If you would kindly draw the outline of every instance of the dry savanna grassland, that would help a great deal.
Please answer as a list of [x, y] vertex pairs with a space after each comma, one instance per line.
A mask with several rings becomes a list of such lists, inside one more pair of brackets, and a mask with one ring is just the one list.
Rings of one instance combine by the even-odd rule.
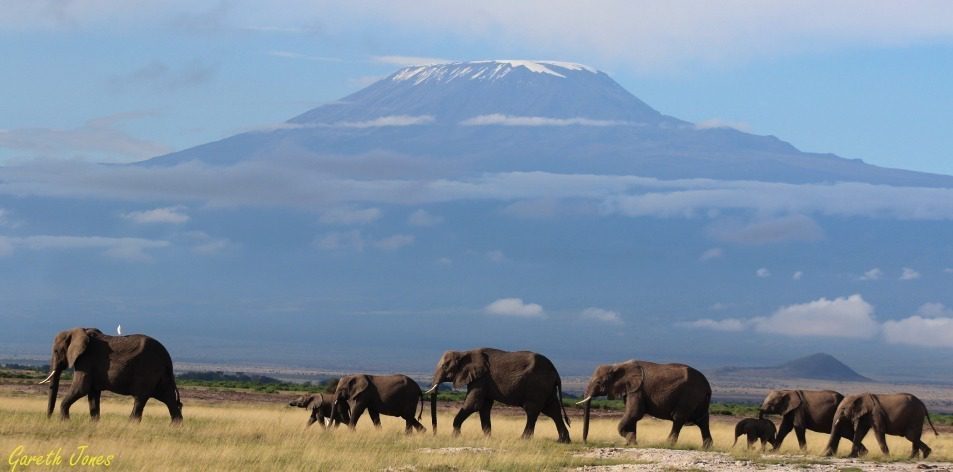
[[[778, 455], [744, 451], [743, 440], [732, 450], [734, 417], [713, 417], [714, 450], [729, 454], [699, 454], [689, 451], [700, 446], [698, 429], [687, 425], [674, 453], [704, 456], [688, 466], [674, 464], [669, 456], [631, 454], [638, 451], [656, 451], [642, 448], [667, 447], [664, 441], [671, 423], [649, 419], [639, 422], [639, 449], [627, 449], [615, 430], [617, 417], [594, 417], [588, 446], [580, 443], [581, 419], [573, 412], [573, 445], [556, 444], [554, 426], [548, 418], [541, 417], [533, 440], [519, 440], [525, 419], [515, 412], [494, 411], [492, 438], [483, 437], [476, 414], [465, 423], [461, 437], [450, 436], [452, 414], [451, 405], [441, 405], [439, 434], [404, 435], [402, 419], [382, 417], [383, 429], [375, 430], [366, 415], [353, 433], [345, 428], [325, 431], [318, 427], [305, 428], [308, 412], [282, 404], [278, 396], [272, 402], [191, 400], [187, 389], [183, 391], [185, 422], [171, 427], [166, 409], [160, 402], [150, 401], [141, 425], [127, 421], [132, 401], [127, 397], [104, 395], [100, 422], [90, 422], [85, 400], [73, 404], [71, 421], [48, 420], [45, 415], [45, 399], [40, 392], [0, 391], [0, 447], [8, 471], [89, 469], [186, 471], [205, 470], [394, 470], [437, 471], [489, 470], [494, 471], [551, 470], [743, 470], [753, 467], [770, 469], [789, 463], [794, 471], [826, 466], [826, 470], [867, 470], [866, 465], [895, 465], [915, 469], [917, 464], [906, 461], [910, 443], [890, 436], [891, 457], [881, 457], [872, 436], [865, 443], [872, 452], [863, 462], [846, 465], [819, 456], [827, 437], [809, 432], [809, 454], [799, 455], [793, 436]], [[944, 462], [953, 460], [953, 434], [946, 432], [935, 438], [931, 432], [923, 436], [934, 452], [930, 467], [952, 467]], [[60, 457], [61, 462], [50, 467], [18, 464], [31, 456]], [[735, 467], [721, 468], [703, 457], [720, 456]], [[430, 427], [427, 411], [422, 422]], [[842, 442], [841, 455], [850, 447]]]

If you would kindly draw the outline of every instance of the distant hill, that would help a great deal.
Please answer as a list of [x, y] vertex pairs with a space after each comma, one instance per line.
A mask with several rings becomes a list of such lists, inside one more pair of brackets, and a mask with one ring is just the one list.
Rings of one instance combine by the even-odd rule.
[[737, 377], [748, 376], [781, 379], [794, 379], [794, 378], [854, 382], [864, 382], [872, 380], [861, 375], [845, 364], [829, 354], [818, 353], [796, 359], [780, 365], [771, 367], [726, 367], [715, 371], [715, 375], [723, 375]]

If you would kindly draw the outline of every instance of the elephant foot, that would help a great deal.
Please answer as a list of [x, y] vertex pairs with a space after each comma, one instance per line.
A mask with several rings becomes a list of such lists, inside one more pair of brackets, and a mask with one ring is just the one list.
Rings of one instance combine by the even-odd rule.
[[830, 457], [834, 456], [834, 452], [832, 449], [828, 448], [823, 451], [822, 456], [826, 457]]
[[932, 451], [929, 447], [923, 446], [921, 448], [922, 457], [924, 460], [928, 458]]
[[[452, 433], [452, 437], [459, 437], [461, 433], [460, 428], [454, 428], [453, 432]], [[434, 430], [434, 434], [436, 434], [436, 430]]]
[[570, 444], [571, 442], [570, 438], [566, 437], [561, 437], [556, 441], [559, 443], [566, 444]]

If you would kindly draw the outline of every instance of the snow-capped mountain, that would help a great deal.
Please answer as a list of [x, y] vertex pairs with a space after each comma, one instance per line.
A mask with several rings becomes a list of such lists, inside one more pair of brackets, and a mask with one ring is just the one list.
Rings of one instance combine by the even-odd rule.
[[228, 164], [250, 159], [267, 159], [278, 156], [308, 157], [362, 155], [369, 153], [385, 153], [450, 161], [461, 171], [543, 170], [555, 172], [626, 174], [665, 178], [704, 178], [793, 182], [856, 181], [900, 185], [953, 186], [953, 177], [877, 167], [829, 154], [806, 153], [775, 137], [755, 135], [728, 128], [705, 128], [662, 114], [634, 96], [605, 73], [581, 64], [551, 61], [499, 60], [408, 66], [343, 99], [314, 108], [276, 126], [242, 134], [146, 161], [151, 165], [168, 165], [195, 160], [213, 164]]

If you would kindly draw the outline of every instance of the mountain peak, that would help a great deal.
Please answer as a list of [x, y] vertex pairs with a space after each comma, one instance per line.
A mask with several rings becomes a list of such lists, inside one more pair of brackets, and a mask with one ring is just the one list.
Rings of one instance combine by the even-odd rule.
[[832, 355], [824, 353], [817, 353], [792, 360], [780, 365], [769, 367], [728, 367], [720, 369], [715, 373], [725, 375], [736, 376], [763, 377], [783, 379], [808, 379], [837, 381], [860, 382], [870, 381], [872, 380], [861, 375]]
[[415, 85], [431, 82], [448, 82], [456, 80], [476, 80], [493, 81], [504, 77], [515, 71], [527, 71], [531, 73], [553, 76], [559, 78], [566, 78], [569, 74], [581, 72], [592, 74], [599, 74], [598, 70], [588, 66], [576, 63], [556, 61], [522, 60], [482, 60], [477, 61], [429, 64], [406, 67], [391, 75], [388, 79], [395, 82], [411, 81]]

